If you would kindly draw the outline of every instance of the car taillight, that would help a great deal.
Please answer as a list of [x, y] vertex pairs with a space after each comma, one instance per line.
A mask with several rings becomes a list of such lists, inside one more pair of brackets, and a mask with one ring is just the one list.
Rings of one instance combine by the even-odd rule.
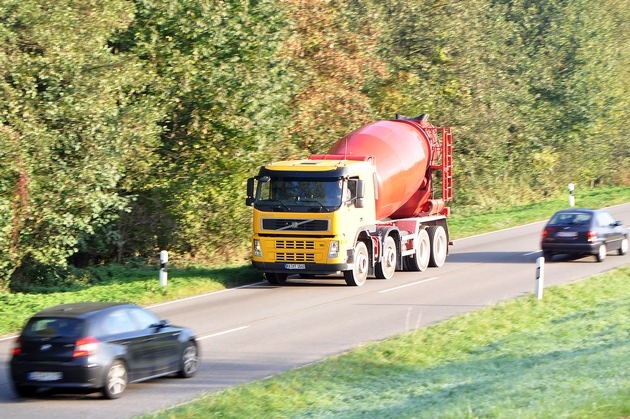
[[12, 349], [12, 355], [15, 356], [21, 354], [22, 350], [21, 349], [21, 342], [20, 337], [19, 337], [15, 339], [13, 348]]
[[85, 337], [87, 338], [82, 338], [76, 341], [75, 348], [73, 355], [73, 357], [81, 357], [93, 355], [97, 351], [99, 342], [96, 338], [92, 337]]
[[542, 233], [542, 240], [545, 241], [547, 239], [548, 231], [547, 229], [544, 229]]
[[590, 242], [597, 242], [598, 239], [597, 234], [595, 231], [591, 230], [589, 230], [587, 236], [587, 240]]

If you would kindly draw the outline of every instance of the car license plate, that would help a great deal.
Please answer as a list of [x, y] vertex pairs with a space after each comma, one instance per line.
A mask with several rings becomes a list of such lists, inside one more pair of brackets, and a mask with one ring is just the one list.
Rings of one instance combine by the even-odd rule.
[[557, 235], [557, 237], [564, 238], [573, 238], [577, 237], [577, 232], [558, 232]]
[[288, 270], [302, 270], [306, 268], [305, 264], [285, 264], [284, 267]]
[[56, 381], [61, 380], [63, 376], [61, 372], [48, 372], [34, 371], [36, 372], [31, 372], [28, 374], [28, 378], [33, 381]]

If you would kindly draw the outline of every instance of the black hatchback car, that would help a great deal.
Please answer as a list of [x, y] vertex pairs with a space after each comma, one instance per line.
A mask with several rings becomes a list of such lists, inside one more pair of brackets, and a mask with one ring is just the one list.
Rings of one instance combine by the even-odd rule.
[[546, 225], [542, 233], [541, 246], [544, 258], [548, 261], [554, 254], [588, 255], [594, 255], [598, 262], [602, 262], [610, 251], [617, 251], [620, 256], [628, 252], [628, 232], [621, 222], [614, 219], [612, 215], [606, 210], [578, 209], [565, 209], [555, 213]]
[[12, 383], [17, 394], [24, 397], [34, 395], [39, 388], [69, 388], [101, 391], [105, 397], [111, 399], [120, 397], [128, 384], [170, 374], [176, 374], [185, 378], [193, 376], [199, 368], [198, 346], [194, 334], [187, 328], [172, 326], [144, 308], [131, 304], [86, 302], [60, 305], [42, 310], [30, 318], [14, 344], [10, 364]]

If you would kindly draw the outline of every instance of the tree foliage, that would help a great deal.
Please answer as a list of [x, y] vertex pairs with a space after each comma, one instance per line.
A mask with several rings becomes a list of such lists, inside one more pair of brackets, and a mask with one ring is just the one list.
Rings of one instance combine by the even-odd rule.
[[433, 124], [455, 126], [456, 205], [493, 207], [533, 201], [556, 193], [571, 182], [583, 185], [630, 183], [630, 151], [627, 119], [630, 114], [630, 0], [487, 0], [402, 2], [397, 0], [261, 0], [257, 1], [151, 0], [60, 0], [52, 2], [3, 0], [0, 13], [0, 289], [8, 289], [11, 280], [28, 280], [21, 268], [25, 263], [58, 266], [149, 257], [164, 248], [182, 257], [210, 261], [241, 254], [250, 231], [250, 212], [243, 204], [245, 181], [260, 165], [274, 160], [324, 152], [342, 135], [368, 121], [429, 112]]

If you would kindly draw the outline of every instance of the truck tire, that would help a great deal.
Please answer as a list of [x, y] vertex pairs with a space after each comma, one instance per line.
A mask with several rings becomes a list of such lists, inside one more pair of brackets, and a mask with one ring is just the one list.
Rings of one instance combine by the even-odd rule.
[[422, 271], [426, 270], [429, 264], [430, 254], [430, 240], [426, 229], [421, 229], [416, 240], [415, 252], [413, 255], [405, 256], [403, 263], [406, 271]]
[[275, 285], [285, 285], [287, 281], [288, 274], [280, 273], [265, 273], [265, 277], [270, 284]]
[[444, 263], [447, 255], [448, 243], [444, 227], [437, 225], [439, 226], [431, 226], [427, 228], [430, 240], [430, 253], [429, 266], [434, 267], [441, 267]]
[[344, 277], [347, 285], [354, 286], [362, 286], [365, 282], [367, 278], [369, 267], [369, 256], [367, 248], [364, 242], [359, 241], [355, 246], [354, 251], [354, 268], [348, 271], [344, 271]]
[[396, 269], [397, 261], [397, 250], [395, 241], [392, 236], [387, 236], [383, 244], [382, 255], [381, 260], [376, 266], [375, 276], [379, 279], [390, 279], [394, 274]]

